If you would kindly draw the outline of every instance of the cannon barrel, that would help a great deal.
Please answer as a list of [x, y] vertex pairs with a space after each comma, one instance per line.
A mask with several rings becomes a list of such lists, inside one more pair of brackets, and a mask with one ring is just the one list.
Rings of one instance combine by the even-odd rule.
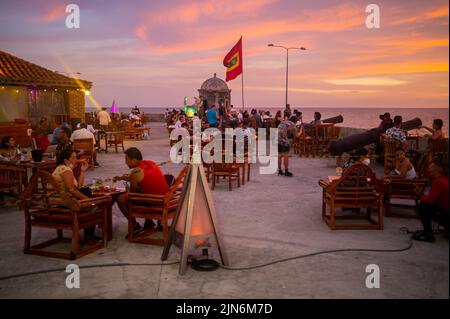
[[[328, 147], [328, 151], [332, 154], [340, 154], [351, 151], [360, 147], [363, 147], [369, 144], [377, 142], [379, 138], [380, 134], [384, 133], [384, 129], [382, 127], [378, 127], [369, 130], [365, 132], [355, 134], [339, 139], [330, 141]], [[422, 125], [422, 121], [418, 118], [413, 119], [402, 123], [402, 129], [407, 131], [412, 130], [418, 128]]]
[[326, 119], [323, 120], [322, 123], [331, 123], [335, 124], [342, 123], [344, 120], [342, 115], [340, 115]]
[[406, 131], [407, 131], [419, 128], [422, 124], [422, 122], [420, 118], [415, 118], [413, 119], [402, 123], [402, 127], [401, 128]]

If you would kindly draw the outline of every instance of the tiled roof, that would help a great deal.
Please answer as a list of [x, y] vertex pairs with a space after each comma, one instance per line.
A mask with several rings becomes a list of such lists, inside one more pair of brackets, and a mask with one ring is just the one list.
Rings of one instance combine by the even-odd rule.
[[90, 90], [92, 86], [92, 82], [71, 78], [24, 60], [0, 50], [0, 84], [7, 85], [26, 85], [49, 86], [54, 86], [80, 88]]

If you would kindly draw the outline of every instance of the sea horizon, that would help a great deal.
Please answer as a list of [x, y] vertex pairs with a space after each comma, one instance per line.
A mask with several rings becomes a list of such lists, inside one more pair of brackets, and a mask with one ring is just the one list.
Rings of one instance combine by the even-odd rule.
[[[322, 119], [333, 117], [340, 115], [344, 117], [344, 122], [338, 125], [341, 126], [368, 129], [378, 126], [380, 122], [379, 115], [389, 112], [392, 118], [397, 115], [401, 115], [405, 121], [417, 118], [421, 119], [423, 126], [432, 127], [433, 120], [437, 118], [442, 119], [444, 123], [444, 131], [449, 132], [449, 121], [448, 108], [394, 108], [382, 107], [378, 108], [372, 107], [363, 107], [359, 108], [353, 107], [299, 107], [291, 106], [292, 110], [297, 109], [303, 113], [303, 120], [307, 122], [311, 121], [315, 112], [319, 111], [322, 115]], [[139, 107], [142, 112], [150, 114], [164, 114], [166, 107]], [[256, 107], [256, 109], [269, 111], [273, 114], [276, 111], [285, 109], [283, 107]], [[122, 108], [118, 107], [120, 112], [129, 113], [133, 107]], [[86, 108], [86, 112], [96, 110], [91, 108]], [[245, 107], [248, 111], [255, 107]], [[177, 107], [174, 109], [180, 109], [183, 107]], [[171, 111], [174, 108], [167, 108]]]

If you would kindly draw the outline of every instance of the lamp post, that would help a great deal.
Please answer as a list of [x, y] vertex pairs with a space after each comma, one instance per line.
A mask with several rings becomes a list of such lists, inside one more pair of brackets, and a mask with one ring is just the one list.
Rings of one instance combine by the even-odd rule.
[[268, 44], [269, 47], [277, 47], [282, 48], [286, 50], [286, 91], [285, 102], [285, 106], [287, 106], [288, 102], [288, 72], [289, 54], [289, 50], [306, 50], [306, 48], [304, 47], [288, 47], [277, 45], [272, 44]]

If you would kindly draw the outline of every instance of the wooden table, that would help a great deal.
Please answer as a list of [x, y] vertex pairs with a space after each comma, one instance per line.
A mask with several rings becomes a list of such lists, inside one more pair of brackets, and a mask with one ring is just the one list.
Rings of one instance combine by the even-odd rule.
[[139, 137], [143, 137], [146, 131], [149, 136], [150, 134], [150, 128], [146, 127], [131, 127], [133, 128], [129, 128], [124, 132], [125, 136], [125, 137], [129, 137], [135, 139], [139, 136]]
[[[56, 166], [56, 159], [52, 158], [48, 158], [44, 156], [42, 161], [40, 162], [26, 161], [28, 162], [16, 161], [0, 161], [1, 164], [6, 165], [18, 167], [22, 167], [33, 170], [32, 171], [32, 173], [34, 173], [41, 169], [44, 170], [48, 171], [48, 167], [55, 168]], [[28, 175], [26, 179], [28, 182]]]
[[[118, 135], [123, 135], [122, 138], [124, 138], [125, 134], [125, 132], [123, 131], [106, 131], [108, 132], [104, 132], [105, 142], [105, 152], [108, 153], [108, 140], [116, 140], [118, 139]], [[117, 144], [116, 146], [116, 154], [117, 152]]]
[[102, 196], [106, 195], [111, 197], [111, 202], [109, 206], [108, 205], [107, 218], [107, 240], [110, 241], [112, 240], [112, 207], [115, 203], [120, 195], [126, 193], [126, 191], [122, 189], [115, 189], [117, 190], [113, 192], [111, 191], [101, 191], [103, 192], [97, 191], [93, 192], [94, 197], [95, 196]]

